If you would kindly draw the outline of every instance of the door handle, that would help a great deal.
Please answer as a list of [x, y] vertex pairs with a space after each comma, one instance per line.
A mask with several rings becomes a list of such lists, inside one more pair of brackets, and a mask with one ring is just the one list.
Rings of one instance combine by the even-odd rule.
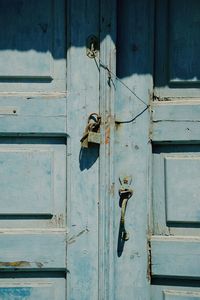
[[121, 208], [120, 226], [121, 230], [121, 238], [125, 241], [129, 240], [129, 234], [126, 230], [125, 223], [126, 207], [127, 209], [128, 200], [132, 197], [133, 193], [133, 191], [130, 187], [132, 180], [130, 176], [126, 176], [128, 177], [123, 178], [123, 180], [120, 179], [121, 187], [119, 190], [119, 194], [120, 198], [119, 204]]

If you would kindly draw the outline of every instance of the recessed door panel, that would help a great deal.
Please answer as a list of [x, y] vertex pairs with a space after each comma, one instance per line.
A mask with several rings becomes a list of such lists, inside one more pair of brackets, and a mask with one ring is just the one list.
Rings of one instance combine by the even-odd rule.
[[[0, 179], [1, 201], [1, 214], [44, 214], [51, 215], [53, 212], [53, 181], [54, 174], [53, 165], [53, 153], [47, 151], [26, 149], [22, 150], [16, 149], [0, 149]], [[7, 185], [8, 181], [11, 184]]]
[[[19, 142], [24, 142], [24, 144], [13, 143], [8, 145], [4, 139], [5, 144], [1, 143], [0, 146], [0, 185], [1, 195], [0, 202], [1, 208], [0, 215], [2, 219], [4, 214], [6, 216], [19, 215], [24, 216], [45, 215], [50, 217], [54, 215], [58, 203], [62, 203], [62, 207], [64, 210], [65, 206], [66, 192], [64, 191], [65, 185], [66, 169], [60, 167], [66, 163], [65, 153], [66, 149], [66, 144], [39, 144], [41, 139], [33, 140], [35, 139], [23, 139]], [[60, 188], [64, 190], [61, 194]], [[53, 142], [57, 141], [55, 138]]]
[[65, 271], [66, 266], [65, 263], [66, 259], [65, 246], [65, 230], [44, 231], [37, 230], [33, 231], [29, 230], [23, 232], [14, 230], [7, 231], [3, 230], [0, 236], [1, 249], [0, 258], [0, 270], [13, 270], [17, 269], [24, 270], [22, 269], [41, 270], [50, 269], [61, 270]]
[[166, 155], [164, 159], [165, 177], [165, 190], [166, 220], [168, 223], [177, 222], [187, 223], [200, 222], [200, 211], [199, 207], [200, 183], [199, 173], [200, 165], [200, 155], [184, 154], [186, 155], [181, 154], [177, 155]]
[[10, 86], [12, 86], [12, 90], [21, 91], [64, 91], [66, 86], [65, 79], [65, 74], [66, 66], [65, 59], [66, 55], [65, 30], [65, 26], [63, 22], [65, 14], [65, 1], [60, 0], [58, 1], [50, 0], [38, 1], [0, 0], [0, 49], [1, 53], [0, 58], [0, 91], [10, 91]]
[[199, 13], [200, 7], [200, 2], [197, 0], [164, 0], [160, 1], [156, 1], [156, 25], [157, 23], [156, 32], [155, 46], [156, 55], [155, 68], [156, 72], [155, 81], [155, 92], [156, 96], [161, 98], [170, 97], [190, 97], [194, 98], [199, 96], [198, 90], [200, 86], [200, 65], [198, 57], [200, 50], [200, 43], [199, 39], [200, 31], [200, 17]]
[[[180, 222], [180, 226], [189, 223], [194, 225], [200, 223], [199, 205], [200, 181], [199, 174], [200, 150], [199, 146], [177, 146], [169, 146], [155, 147], [155, 151], [153, 156], [154, 184], [153, 190], [154, 202], [154, 210], [158, 207], [160, 208], [160, 212], [155, 212], [154, 225], [156, 222], [172, 226]], [[163, 215], [159, 217], [162, 209]], [[164, 217], [164, 219], [160, 220]]]

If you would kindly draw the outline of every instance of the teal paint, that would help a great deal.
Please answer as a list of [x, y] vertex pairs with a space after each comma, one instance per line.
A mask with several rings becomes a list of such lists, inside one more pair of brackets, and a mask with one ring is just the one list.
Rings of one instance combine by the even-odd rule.
[[0, 183], [0, 229], [1, 250], [0, 259], [0, 298], [5, 300], [38, 299], [44, 300], [55, 299], [64, 300], [66, 296], [66, 240], [67, 228], [66, 224], [67, 140], [68, 133], [66, 128], [67, 110], [66, 81], [66, 31], [65, 0], [53, 1], [8, 1], [0, 0], [0, 7], [0, 128], [0, 158], [1, 164]]
[[[0, 0], [0, 183], [0, 245], [0, 296], [6, 300], [21, 299], [62, 300], [66, 299], [161, 300], [199, 299], [199, 213], [198, 209], [199, 179], [199, 64], [198, 60], [199, 46], [199, 0], [128, 1], [91, 1], [68, 0], [50, 1]], [[126, 214], [126, 227], [130, 234], [130, 241], [119, 244], [119, 233], [120, 211], [118, 194], [120, 176], [132, 176], [133, 197], [129, 201]], [[91, 111], [102, 115], [102, 145], [82, 152], [79, 142]], [[99, 38], [101, 67], [86, 55], [85, 42], [91, 33]], [[128, 89], [102, 66], [107, 66], [126, 85], [147, 104], [151, 104], [150, 110]], [[116, 124], [116, 120], [126, 123]]]
[[200, 299], [199, 278], [199, 263], [200, 259], [199, 244], [199, 223], [200, 219], [198, 194], [199, 188], [199, 112], [199, 62], [195, 63], [199, 47], [199, 40], [195, 43], [196, 37], [200, 32], [200, 27], [195, 25], [200, 16], [199, 12], [200, 6], [198, 1], [175, 1], [156, 1], [155, 54], [155, 87], [154, 92], [155, 98], [152, 104], [152, 123], [150, 136], [152, 140], [152, 221], [151, 227], [152, 233], [150, 240], [152, 275], [151, 300], [167, 299], [171, 300], [188, 299]]
[[[148, 245], [147, 241], [148, 227], [148, 202], [149, 196], [148, 183], [148, 173], [150, 150], [151, 150], [148, 136], [149, 124], [149, 110], [144, 110], [147, 106], [136, 98], [133, 93], [117, 80], [116, 85], [116, 97], [115, 104], [116, 120], [123, 122], [131, 120], [139, 114], [140, 115], [135, 121], [128, 123], [116, 124], [115, 129], [115, 184], [116, 184], [114, 217], [115, 215], [115, 232], [114, 236], [115, 254], [114, 260], [115, 268], [115, 278], [114, 295], [112, 299], [122, 299], [126, 300], [133, 299], [150, 299], [150, 291], [147, 271], [148, 261]], [[151, 95], [153, 91], [153, 80], [152, 76], [153, 68], [153, 50], [152, 46], [154, 10], [152, 1], [119, 1], [118, 8], [117, 76], [125, 84], [140, 98], [148, 105], [151, 99]], [[120, 246], [121, 250], [117, 256], [120, 215], [118, 192], [120, 187], [119, 178], [124, 176], [132, 176], [132, 182], [131, 187], [134, 191], [133, 195], [129, 200], [126, 213], [126, 228], [130, 235], [130, 239]]]
[[[87, 151], [82, 151], [80, 142], [87, 123], [88, 116], [93, 112], [99, 113], [99, 71], [94, 60], [89, 58], [86, 54], [86, 38], [92, 34], [99, 38], [99, 6], [100, 2], [96, 0], [69, 0], [67, 16], [68, 20], [68, 38], [67, 65], [67, 86], [68, 90], [67, 107], [67, 130], [68, 134], [67, 157], [67, 199], [72, 199], [67, 202], [67, 216], [68, 238], [75, 236], [75, 242], [68, 245], [67, 256], [68, 268], [70, 272], [67, 275], [67, 299], [75, 300], [80, 298], [84, 300], [91, 299], [98, 299], [98, 255], [99, 251], [98, 246], [98, 222], [99, 184], [99, 164], [98, 149], [90, 149]], [[79, 236], [84, 229], [85, 233]]]
[[30, 298], [32, 288], [0, 288], [0, 297], [2, 297], [2, 299], [10, 300], [11, 299], [27, 299], [28, 296]]

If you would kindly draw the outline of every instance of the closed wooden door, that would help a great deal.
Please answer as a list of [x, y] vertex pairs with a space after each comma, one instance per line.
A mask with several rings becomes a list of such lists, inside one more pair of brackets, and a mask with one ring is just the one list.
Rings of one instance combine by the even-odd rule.
[[200, 277], [200, 241], [199, 237], [200, 233], [199, 223], [200, 219], [199, 210], [200, 200], [199, 196], [200, 182], [199, 164], [200, 152], [199, 142], [200, 94], [200, 64], [198, 59], [200, 51], [200, 1], [179, 1], [156, 1], [156, 21], [155, 72], [155, 87], [154, 91], [155, 99], [153, 107], [153, 145], [152, 154], [153, 158], [152, 165], [153, 182], [152, 205], [153, 209], [152, 224], [151, 253], [153, 288], [152, 299], [192, 299], [200, 299], [199, 281]]
[[62, 300], [67, 299], [97, 299], [98, 295], [98, 226], [98, 156], [94, 149], [92, 153], [81, 153], [80, 139], [86, 125], [88, 115], [92, 112], [98, 112], [98, 70], [94, 62], [86, 56], [86, 39], [91, 34], [98, 35], [98, 17], [88, 18], [89, 12], [86, 7], [87, 2], [96, 17], [98, 14], [98, 6], [96, 1], [74, 1], [68, 3], [64, 0], [50, 1], [0, 0], [0, 229], [0, 299]]
[[117, 80], [116, 119], [116, 182], [120, 189], [119, 177], [126, 175], [132, 177], [133, 196], [128, 200], [126, 216], [126, 225], [131, 239], [119, 244], [119, 234], [120, 206], [116, 204], [115, 212], [116, 220], [116, 230], [115, 241], [116, 245], [115, 268], [115, 299], [187, 300], [200, 299], [200, 230], [199, 225], [200, 219], [199, 210], [200, 200], [199, 196], [200, 182], [199, 164], [200, 154], [199, 140], [200, 96], [200, 66], [199, 62], [200, 44], [200, 2], [196, 0], [150, 1], [119, 1], [118, 12], [118, 39], [117, 72], [119, 79], [128, 86], [129, 90]]

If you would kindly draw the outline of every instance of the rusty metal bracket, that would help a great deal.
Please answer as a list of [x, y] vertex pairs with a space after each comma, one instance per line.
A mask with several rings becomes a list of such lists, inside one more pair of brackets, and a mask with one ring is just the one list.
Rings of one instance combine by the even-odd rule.
[[99, 46], [99, 42], [98, 38], [94, 35], [91, 35], [87, 38], [86, 43], [86, 55], [90, 58], [94, 58], [98, 56]]

